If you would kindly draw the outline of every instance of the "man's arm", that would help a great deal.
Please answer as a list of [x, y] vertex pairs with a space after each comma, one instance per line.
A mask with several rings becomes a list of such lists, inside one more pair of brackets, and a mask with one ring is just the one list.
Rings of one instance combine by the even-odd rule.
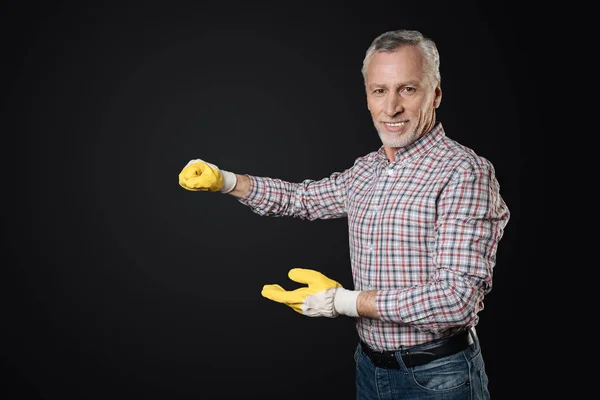
[[383, 321], [409, 324], [421, 330], [437, 332], [453, 327], [470, 325], [478, 321], [478, 314], [483, 308], [484, 297], [491, 289], [493, 270], [496, 260], [497, 247], [510, 214], [499, 192], [499, 185], [494, 175], [494, 169], [488, 161], [474, 163], [470, 160], [466, 160], [453, 170], [452, 174], [448, 176], [448, 183], [437, 197], [435, 231], [435, 247], [432, 252], [431, 262], [433, 267], [427, 281], [409, 288], [392, 289], [378, 292], [377, 301], [379, 317]]
[[293, 183], [278, 179], [237, 174], [221, 169], [217, 166], [199, 159], [195, 159], [188, 162], [179, 175], [179, 184], [185, 189], [191, 191], [201, 191], [218, 192], [234, 196], [243, 204], [249, 207], [257, 214], [267, 216], [290, 216], [307, 220], [340, 218], [346, 216], [346, 208], [347, 182], [351, 173], [351, 168], [341, 172], [334, 172], [329, 177], [318, 180], [306, 179], [299, 183]]
[[357, 299], [357, 308], [358, 314], [362, 317], [372, 318], [377, 319], [379, 318], [376, 308], [376, 297], [377, 291], [373, 290], [368, 291], [362, 291], [359, 295]]
[[248, 176], [244, 175], [236, 174], [237, 181], [235, 186], [233, 190], [227, 194], [229, 194], [237, 198], [241, 198], [245, 196], [249, 192], [250, 188], [250, 180]]

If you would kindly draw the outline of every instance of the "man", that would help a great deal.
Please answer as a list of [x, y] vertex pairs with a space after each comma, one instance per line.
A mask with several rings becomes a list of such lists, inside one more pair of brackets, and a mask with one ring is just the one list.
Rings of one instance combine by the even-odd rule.
[[348, 218], [351, 265], [355, 290], [345, 289], [337, 282], [316, 271], [296, 267], [289, 272], [290, 279], [308, 286], [288, 292], [276, 284], [263, 286], [263, 297], [288, 305], [302, 315], [333, 317], [344, 315], [355, 318], [360, 341], [355, 351], [357, 399], [364, 399], [467, 399], [489, 399], [484, 362], [475, 330], [485, 295], [491, 291], [497, 247], [509, 218], [509, 211], [500, 194], [493, 165], [470, 149], [449, 138], [435, 115], [442, 98], [438, 52], [435, 43], [417, 31], [399, 30], [384, 33], [375, 39], [367, 51], [362, 67], [368, 107], [383, 145], [377, 150], [357, 159], [352, 167], [323, 179], [292, 183], [270, 178], [235, 174], [201, 160], [191, 160], [179, 174], [179, 184], [187, 190], [229, 193], [261, 216], [291, 216], [308, 219]]

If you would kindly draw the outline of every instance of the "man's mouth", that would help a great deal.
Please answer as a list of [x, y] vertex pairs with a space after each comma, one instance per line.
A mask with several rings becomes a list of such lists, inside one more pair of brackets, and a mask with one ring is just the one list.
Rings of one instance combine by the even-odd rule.
[[398, 127], [402, 126], [407, 123], [409, 122], [407, 121], [402, 121], [400, 122], [384, 122], [385, 125], [391, 127]]
[[407, 120], [403, 120], [405, 121], [391, 122], [383, 122], [386, 131], [392, 133], [399, 133], [403, 131], [405, 125], [407, 125], [409, 121]]

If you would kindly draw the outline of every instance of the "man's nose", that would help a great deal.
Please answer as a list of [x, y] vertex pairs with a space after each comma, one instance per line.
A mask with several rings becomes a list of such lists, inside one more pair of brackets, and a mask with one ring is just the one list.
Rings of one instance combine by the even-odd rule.
[[403, 110], [402, 99], [397, 93], [391, 93], [387, 96], [384, 111], [388, 116], [393, 116], [402, 111]]

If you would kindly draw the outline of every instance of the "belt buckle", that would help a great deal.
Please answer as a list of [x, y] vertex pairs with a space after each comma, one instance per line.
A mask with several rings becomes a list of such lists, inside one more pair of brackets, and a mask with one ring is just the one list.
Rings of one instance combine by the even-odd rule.
[[380, 368], [391, 369], [397, 369], [398, 367], [398, 365], [395, 359], [389, 358], [391, 359], [378, 359], [377, 363]]
[[374, 365], [380, 368], [391, 369], [398, 369], [399, 365], [394, 353], [385, 352], [385, 351], [374, 350], [369, 358], [370, 358]]

